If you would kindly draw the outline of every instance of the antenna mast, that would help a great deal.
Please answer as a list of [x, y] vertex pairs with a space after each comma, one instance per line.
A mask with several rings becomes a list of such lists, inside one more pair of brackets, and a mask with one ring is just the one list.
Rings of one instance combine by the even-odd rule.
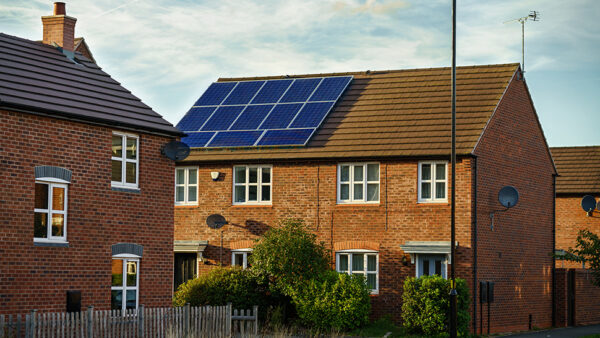
[[530, 11], [529, 15], [527, 16], [512, 20], [504, 22], [505, 24], [508, 23], [515, 22], [517, 21], [521, 23], [522, 29], [522, 64], [521, 62], [522, 67], [522, 71], [523, 75], [525, 73], [524, 44], [524, 26], [525, 22], [529, 20], [534, 21], [539, 21], [540, 19], [540, 13], [537, 11]]

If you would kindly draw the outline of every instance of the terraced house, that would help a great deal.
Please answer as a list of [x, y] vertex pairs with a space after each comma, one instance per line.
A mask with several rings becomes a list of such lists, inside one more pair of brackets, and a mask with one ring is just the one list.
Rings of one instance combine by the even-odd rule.
[[[450, 245], [449, 165], [450, 145], [450, 69], [443, 68], [246, 78], [226, 78], [212, 84], [177, 125], [188, 135], [184, 140], [193, 148], [190, 157], [177, 164], [175, 179], [175, 285], [220, 264], [247, 266], [254, 240], [284, 217], [302, 218], [332, 252], [331, 266], [342, 273], [363, 274], [372, 291], [374, 316], [391, 314], [400, 321], [402, 289], [405, 277], [438, 274], [446, 277], [449, 265], [455, 263], [458, 276], [467, 280], [471, 293], [472, 329], [495, 332], [528, 329], [530, 324], [544, 328], [552, 325], [553, 207], [555, 169], [519, 64], [459, 67], [457, 70], [457, 243], [457, 262], [449, 261]], [[519, 204], [505, 212], [498, 200], [498, 191], [509, 184], [520, 192]], [[495, 281], [494, 302], [489, 304], [490, 320], [480, 314], [482, 308], [487, 314], [488, 304], [479, 304], [479, 281]], [[221, 214], [229, 223], [219, 229], [208, 228], [206, 220], [210, 214]], [[493, 230], [490, 216], [496, 210]]]

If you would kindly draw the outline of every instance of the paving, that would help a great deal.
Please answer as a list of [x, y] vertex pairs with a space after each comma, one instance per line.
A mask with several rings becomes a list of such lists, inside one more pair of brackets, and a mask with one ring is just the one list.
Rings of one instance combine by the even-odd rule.
[[508, 337], [538, 338], [569, 338], [580, 337], [589, 335], [600, 334], [600, 325], [589, 325], [591, 326], [570, 327], [539, 331], [505, 336]]

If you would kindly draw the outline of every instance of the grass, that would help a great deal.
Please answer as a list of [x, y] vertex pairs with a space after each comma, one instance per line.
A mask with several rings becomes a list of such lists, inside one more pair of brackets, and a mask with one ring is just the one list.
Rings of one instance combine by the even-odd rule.
[[600, 338], [600, 334], [594, 334], [590, 335], [588, 335], [581, 337], [584, 338]]

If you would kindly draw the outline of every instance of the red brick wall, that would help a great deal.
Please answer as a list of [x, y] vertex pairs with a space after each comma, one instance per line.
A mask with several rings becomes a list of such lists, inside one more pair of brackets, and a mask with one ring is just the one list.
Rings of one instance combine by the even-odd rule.
[[574, 308], [570, 310], [574, 312], [574, 326], [600, 324], [600, 287], [591, 284], [592, 276], [589, 270], [577, 269], [567, 269], [559, 268], [555, 270], [557, 283], [556, 288], [556, 303], [557, 317], [556, 326], [561, 328], [569, 325], [567, 317], [569, 312], [568, 297], [569, 290], [567, 281], [569, 272], [574, 273], [575, 277], [575, 283], [573, 295], [575, 299], [574, 302]]
[[[552, 282], [553, 190], [553, 166], [524, 83], [518, 80], [513, 80], [498, 107], [475, 151], [477, 157], [478, 279], [495, 281], [495, 301], [491, 306], [491, 332], [502, 332], [528, 329], [529, 315], [532, 315], [532, 327], [551, 327]], [[494, 231], [490, 229], [490, 212], [503, 209], [498, 200], [498, 192], [504, 185], [511, 185], [517, 188], [520, 194], [518, 205], [505, 212], [497, 213], [495, 217]], [[486, 333], [488, 324], [486, 314], [483, 325]]]
[[[0, 111], [0, 219], [2, 230], [0, 234], [0, 313], [14, 313], [38, 309], [42, 311], [64, 311], [66, 307], [66, 290], [82, 290], [82, 308], [92, 304], [98, 309], [108, 309], [110, 304], [111, 266], [111, 245], [120, 242], [136, 243], [143, 246], [143, 256], [140, 262], [140, 303], [149, 306], [167, 306], [171, 303], [173, 275], [173, 162], [160, 155], [160, 146], [167, 142], [168, 138], [139, 133], [140, 140], [139, 151], [140, 158], [139, 193], [115, 191], [111, 189], [111, 134], [115, 129], [20, 113]], [[72, 181], [68, 188], [67, 248], [33, 246], [33, 235], [35, 166], [42, 165], [59, 166], [72, 171]]]

